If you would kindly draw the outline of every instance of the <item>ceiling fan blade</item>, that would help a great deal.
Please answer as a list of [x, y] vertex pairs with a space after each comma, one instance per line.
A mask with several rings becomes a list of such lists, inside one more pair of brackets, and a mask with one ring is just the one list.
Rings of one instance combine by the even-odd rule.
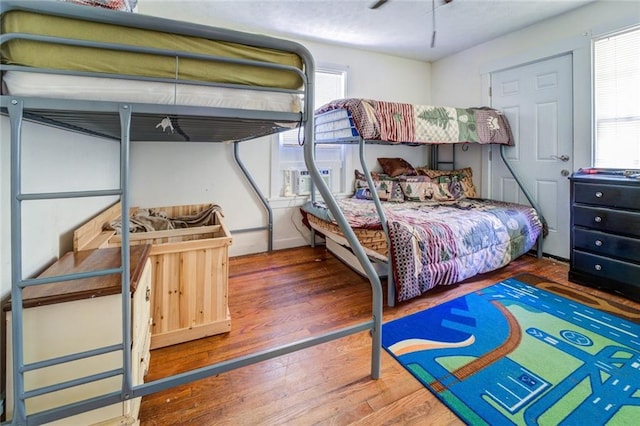
[[387, 2], [389, 0], [379, 0], [377, 1], [368, 8], [372, 9], [376, 9], [378, 8]]

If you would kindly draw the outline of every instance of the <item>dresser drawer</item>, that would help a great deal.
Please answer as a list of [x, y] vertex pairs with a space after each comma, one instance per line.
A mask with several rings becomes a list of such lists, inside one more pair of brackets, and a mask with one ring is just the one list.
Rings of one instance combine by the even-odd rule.
[[599, 205], [610, 207], [621, 208], [640, 209], [640, 186], [633, 186], [609, 184], [596, 184], [576, 182], [574, 185], [574, 203], [581, 203]]
[[634, 212], [593, 207], [579, 206], [573, 206], [573, 213], [574, 225], [590, 228], [603, 231], [612, 232], [633, 236], [640, 236], [640, 212]]
[[148, 258], [138, 281], [137, 288], [133, 296], [132, 307], [132, 312], [133, 316], [132, 323], [132, 342], [134, 345], [139, 341], [147, 340], [149, 333], [149, 326], [151, 315], [151, 306], [150, 302], [151, 292], [151, 264]]
[[574, 250], [572, 261], [572, 268], [576, 271], [585, 273], [603, 279], [603, 281], [608, 281], [612, 280], [640, 287], [640, 264], [631, 263], [583, 252], [578, 250]]
[[625, 260], [634, 261], [640, 263], [640, 240], [601, 232], [587, 229], [579, 228], [575, 227], [573, 244], [574, 248], [592, 252], [599, 255], [616, 257]]

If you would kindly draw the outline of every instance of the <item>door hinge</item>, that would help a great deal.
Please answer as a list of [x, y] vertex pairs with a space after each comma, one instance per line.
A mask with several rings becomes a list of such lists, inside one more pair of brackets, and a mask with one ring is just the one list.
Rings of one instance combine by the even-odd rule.
[[488, 91], [489, 96], [491, 99], [492, 95], [492, 88], [493, 87], [489, 86]]

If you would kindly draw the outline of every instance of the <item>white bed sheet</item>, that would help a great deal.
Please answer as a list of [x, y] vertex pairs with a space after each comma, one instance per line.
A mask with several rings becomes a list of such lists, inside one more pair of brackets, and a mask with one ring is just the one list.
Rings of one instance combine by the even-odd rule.
[[214, 87], [193, 85], [108, 78], [12, 71], [6, 71], [3, 77], [5, 94], [16, 96], [43, 97], [47, 98], [93, 100], [158, 104], [232, 108], [280, 112], [301, 112], [301, 95], [288, 93]]

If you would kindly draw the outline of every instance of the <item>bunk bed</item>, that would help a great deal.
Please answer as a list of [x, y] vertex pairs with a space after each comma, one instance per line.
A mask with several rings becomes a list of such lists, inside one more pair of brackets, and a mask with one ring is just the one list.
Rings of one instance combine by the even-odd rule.
[[[302, 45], [285, 40], [182, 22], [49, 0], [41, 1], [3, 1], [0, 5], [2, 16], [2, 80], [1, 113], [8, 116], [11, 133], [11, 323], [13, 367], [13, 422], [17, 424], [45, 423], [135, 398], [366, 330], [372, 334], [371, 375], [374, 379], [380, 376], [380, 330], [382, 315], [382, 294], [380, 281], [313, 162], [313, 143], [304, 147], [305, 160], [311, 176], [363, 266], [372, 285], [372, 314], [370, 320], [271, 349], [218, 363], [151, 382], [133, 385], [131, 360], [130, 239], [128, 230], [122, 233], [119, 267], [53, 276], [30, 278], [23, 276], [23, 204], [31, 201], [91, 197], [114, 197], [120, 200], [123, 224], [129, 222], [130, 144], [139, 141], [190, 141], [233, 144], [236, 163], [269, 213], [267, 228], [271, 231], [271, 217], [268, 203], [237, 155], [238, 143], [303, 125], [306, 139], [313, 140], [313, 57]], [[24, 364], [23, 293], [28, 288], [112, 274], [121, 275], [122, 339], [121, 344]], [[115, 141], [120, 149], [120, 186], [112, 189], [38, 193], [22, 192], [22, 125], [25, 120]], [[122, 352], [120, 369], [34, 389], [25, 389], [24, 373], [106, 353]], [[106, 375], [122, 377], [122, 389], [32, 413], [25, 403], [32, 397], [103, 379]]]
[[[424, 167], [414, 167], [402, 158], [378, 158], [384, 173], [369, 173], [364, 158], [364, 146], [369, 143], [439, 147], [443, 144], [450, 144], [455, 154], [455, 143], [500, 144], [502, 148], [514, 145], [507, 118], [499, 111], [488, 108], [460, 108], [404, 104], [364, 99], [339, 99], [331, 102], [315, 111], [315, 143], [359, 143], [363, 173], [356, 170], [354, 198], [340, 200], [338, 204], [380, 274], [388, 276], [388, 302], [389, 306], [423, 294], [436, 286], [458, 283], [475, 275], [497, 269], [536, 247], [541, 255], [541, 243], [545, 230], [544, 219], [535, 203], [512, 170], [508, 167], [533, 207], [517, 204], [478, 198], [470, 168], [456, 169], [454, 154], [448, 170], [435, 170]], [[329, 249], [346, 262], [359, 270], [359, 263], [353, 262], [348, 242], [325, 204], [314, 199], [302, 207], [305, 222], [314, 230], [326, 237]], [[438, 164], [440, 160], [432, 154], [432, 164]], [[500, 149], [505, 162], [504, 149]]]

